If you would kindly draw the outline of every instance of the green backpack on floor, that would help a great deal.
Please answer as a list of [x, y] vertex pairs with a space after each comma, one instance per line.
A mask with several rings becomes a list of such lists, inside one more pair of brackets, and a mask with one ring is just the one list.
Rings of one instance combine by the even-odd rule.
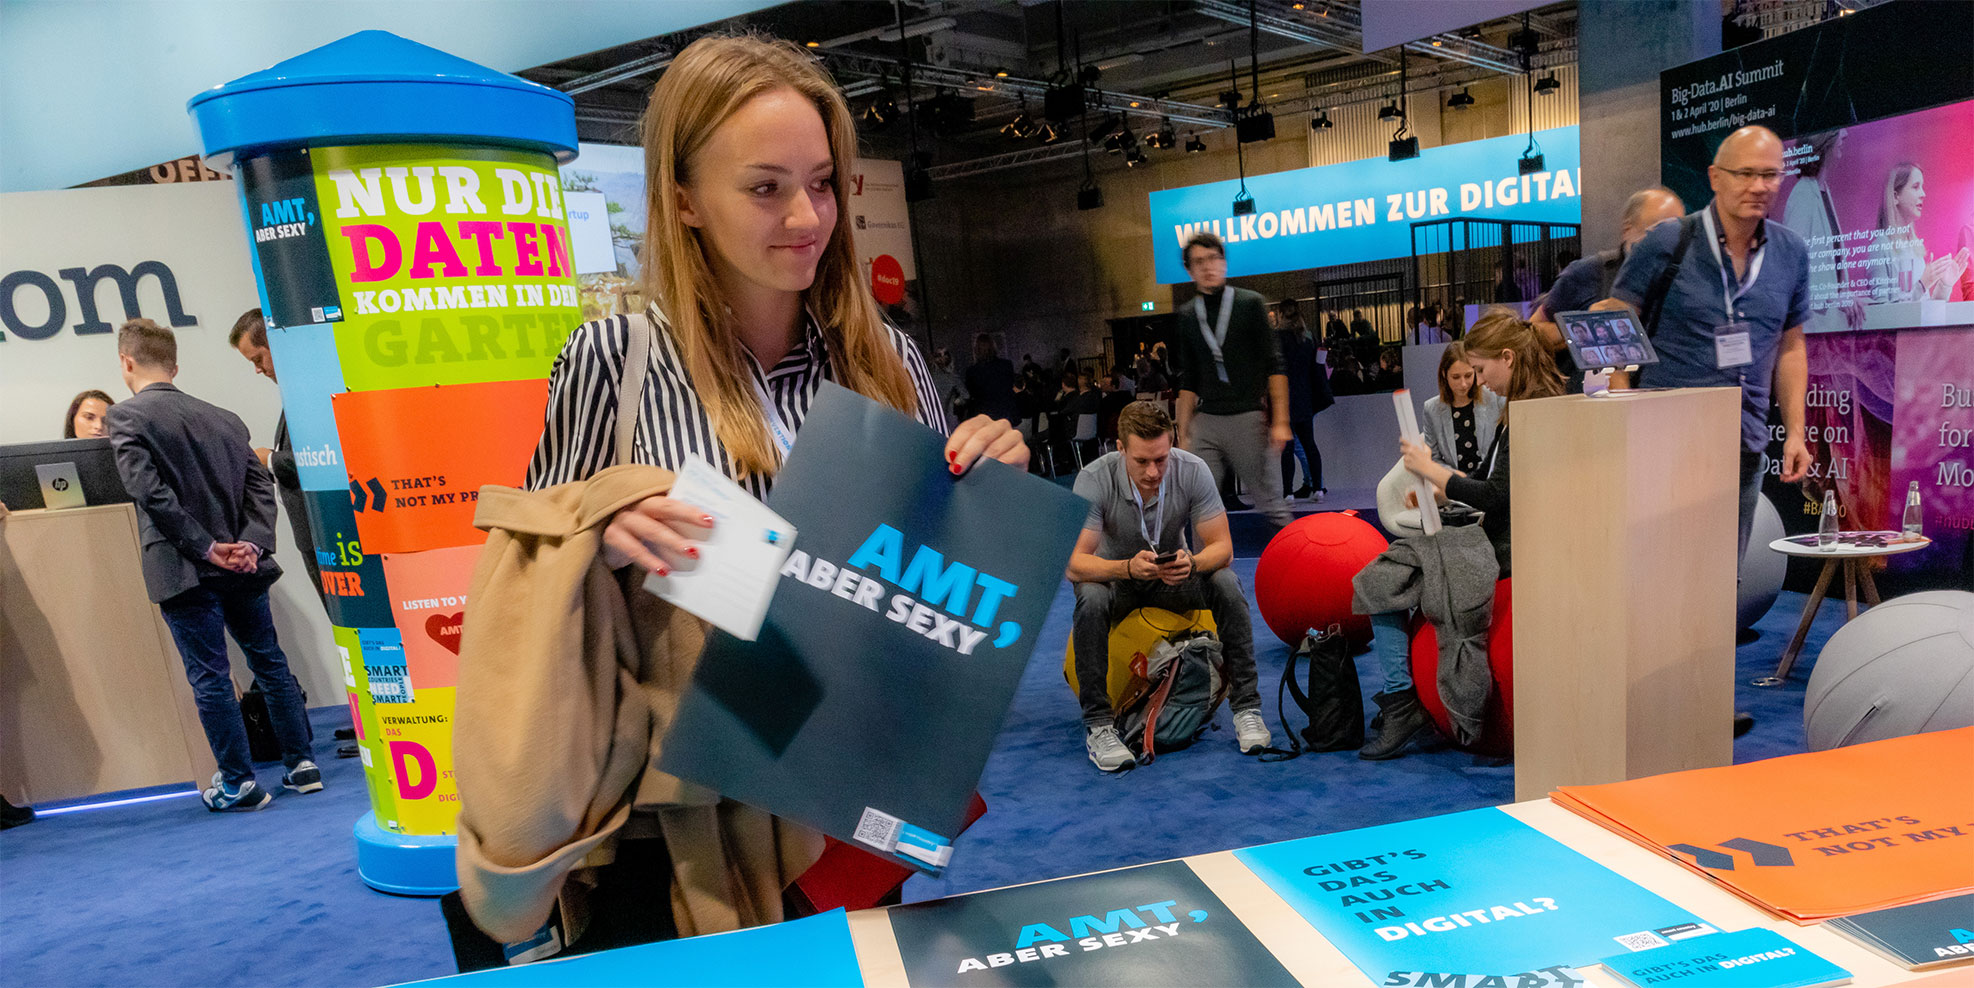
[[1191, 745], [1210, 724], [1228, 689], [1222, 671], [1224, 659], [1221, 641], [1208, 631], [1188, 631], [1156, 644], [1149, 657], [1141, 653], [1133, 657], [1131, 680], [1120, 699], [1114, 720], [1122, 742], [1134, 752], [1141, 764], [1152, 762], [1159, 753], [1179, 750]]

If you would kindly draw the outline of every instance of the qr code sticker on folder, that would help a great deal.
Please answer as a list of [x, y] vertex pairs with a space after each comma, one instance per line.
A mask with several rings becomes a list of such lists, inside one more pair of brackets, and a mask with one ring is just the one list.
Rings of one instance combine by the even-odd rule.
[[1615, 937], [1616, 942], [1634, 952], [1646, 950], [1670, 945], [1669, 941], [1651, 931], [1641, 931]]
[[853, 836], [857, 841], [876, 848], [886, 853], [895, 853], [903, 820], [866, 806]]

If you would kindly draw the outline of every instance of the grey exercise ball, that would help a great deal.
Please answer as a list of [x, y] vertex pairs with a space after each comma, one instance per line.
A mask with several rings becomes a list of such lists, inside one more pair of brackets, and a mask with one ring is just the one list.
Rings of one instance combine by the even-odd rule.
[[1737, 601], [1738, 628], [1749, 628], [1770, 610], [1782, 590], [1787, 570], [1788, 557], [1769, 548], [1770, 543], [1786, 535], [1779, 513], [1766, 495], [1760, 495], [1758, 501], [1747, 550], [1740, 565]]
[[1805, 698], [1804, 723], [1810, 751], [1926, 732], [1974, 726], [1974, 592], [1930, 591], [1903, 596], [1869, 609], [1834, 633], [1816, 661]]

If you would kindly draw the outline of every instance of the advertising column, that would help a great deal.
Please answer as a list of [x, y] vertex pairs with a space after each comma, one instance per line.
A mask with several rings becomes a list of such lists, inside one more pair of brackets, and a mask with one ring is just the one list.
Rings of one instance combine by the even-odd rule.
[[484, 534], [471, 526], [479, 489], [486, 484], [519, 485], [541, 429], [551, 363], [581, 317], [557, 167], [575, 153], [573, 105], [568, 96], [383, 32], [362, 32], [201, 94], [189, 102], [210, 160], [238, 176], [272, 350], [304, 491], [373, 807], [355, 826], [359, 873], [375, 889], [436, 896], [454, 888], [454, 822], [459, 808], [451, 755], [453, 697], [468, 585]]

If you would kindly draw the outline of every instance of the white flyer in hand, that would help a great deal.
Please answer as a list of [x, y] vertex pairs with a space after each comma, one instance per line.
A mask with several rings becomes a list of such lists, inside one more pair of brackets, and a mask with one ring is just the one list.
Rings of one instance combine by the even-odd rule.
[[796, 529], [704, 460], [692, 456], [677, 473], [669, 497], [704, 510], [716, 522], [700, 548], [700, 558], [687, 568], [673, 570], [666, 576], [650, 575], [643, 588], [744, 641], [755, 641], [778, 583], [780, 570], [795, 541]]
[[[1436, 535], [1441, 526], [1434, 489], [1431, 483], [1414, 473], [1413, 488], [1420, 511], [1420, 525], [1426, 535]], [[1393, 399], [1400, 426], [1401, 437], [1413, 443], [1425, 443], [1408, 389], [1401, 389], [1393, 393]]]

